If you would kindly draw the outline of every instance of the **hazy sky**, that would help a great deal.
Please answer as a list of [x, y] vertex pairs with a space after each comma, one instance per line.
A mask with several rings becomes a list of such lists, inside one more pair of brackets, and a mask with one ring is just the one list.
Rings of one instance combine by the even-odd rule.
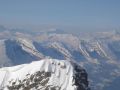
[[102, 31], [106, 30], [120, 29], [120, 0], [0, 0], [0, 24], [11, 27], [27, 27], [39, 29], [39, 28], [44, 26], [61, 28], [75, 30], [79, 32], [80, 31], [94, 31], [94, 30], [98, 31], [102, 30]]

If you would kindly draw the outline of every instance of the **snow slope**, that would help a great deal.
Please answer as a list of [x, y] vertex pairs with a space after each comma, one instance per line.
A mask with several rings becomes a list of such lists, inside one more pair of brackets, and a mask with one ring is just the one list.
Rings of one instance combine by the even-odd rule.
[[35, 61], [29, 64], [24, 64], [16, 66], [10, 67], [5, 67], [0, 69], [0, 90], [35, 90], [86, 90], [90, 89], [88, 87], [87, 74], [84, 69], [83, 69], [78, 65], [69, 61], [64, 60], [58, 61], [60, 60], [50, 59], [43, 59], [45, 60]]

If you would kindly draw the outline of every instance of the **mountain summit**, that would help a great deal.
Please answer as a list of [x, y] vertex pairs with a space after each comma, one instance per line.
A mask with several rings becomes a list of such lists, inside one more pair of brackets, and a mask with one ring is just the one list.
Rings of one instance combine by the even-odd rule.
[[1, 74], [0, 81], [0, 90], [91, 90], [88, 87], [88, 79], [86, 71], [80, 67], [80, 66], [76, 64], [71, 62], [72, 61], [63, 60], [47, 59], [43, 59], [45, 60], [35, 61], [29, 64], [24, 64], [16, 66], [10, 67], [5, 67], [0, 69], [0, 76]]

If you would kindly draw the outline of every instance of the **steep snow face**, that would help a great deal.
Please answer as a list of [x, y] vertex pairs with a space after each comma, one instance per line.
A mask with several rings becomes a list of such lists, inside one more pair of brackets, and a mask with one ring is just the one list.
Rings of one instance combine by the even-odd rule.
[[2, 68], [0, 70], [0, 76], [1, 74], [0, 81], [0, 90], [35, 90], [86, 90], [90, 89], [88, 87], [87, 74], [84, 69], [83, 69], [78, 65], [74, 63], [69, 62], [69, 61], [64, 60], [58, 61], [60, 60], [47, 59], [43, 59], [45, 60], [36, 61], [29, 64], [25, 64], [12, 67], [8, 67]]

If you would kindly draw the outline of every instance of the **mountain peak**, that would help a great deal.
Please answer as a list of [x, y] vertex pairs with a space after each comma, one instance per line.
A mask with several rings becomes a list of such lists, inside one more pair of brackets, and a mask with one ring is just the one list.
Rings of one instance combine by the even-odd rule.
[[84, 69], [80, 68], [77, 64], [72, 65], [69, 61], [65, 60], [61, 60], [49, 59], [43, 59], [45, 60], [35, 61], [29, 64], [25, 64], [16, 66], [10, 67], [1, 68], [0, 71], [1, 76], [0, 81], [0, 85], [2, 90], [29, 90], [27, 89], [32, 90], [67, 90], [88, 90], [88, 87], [87, 74]]

